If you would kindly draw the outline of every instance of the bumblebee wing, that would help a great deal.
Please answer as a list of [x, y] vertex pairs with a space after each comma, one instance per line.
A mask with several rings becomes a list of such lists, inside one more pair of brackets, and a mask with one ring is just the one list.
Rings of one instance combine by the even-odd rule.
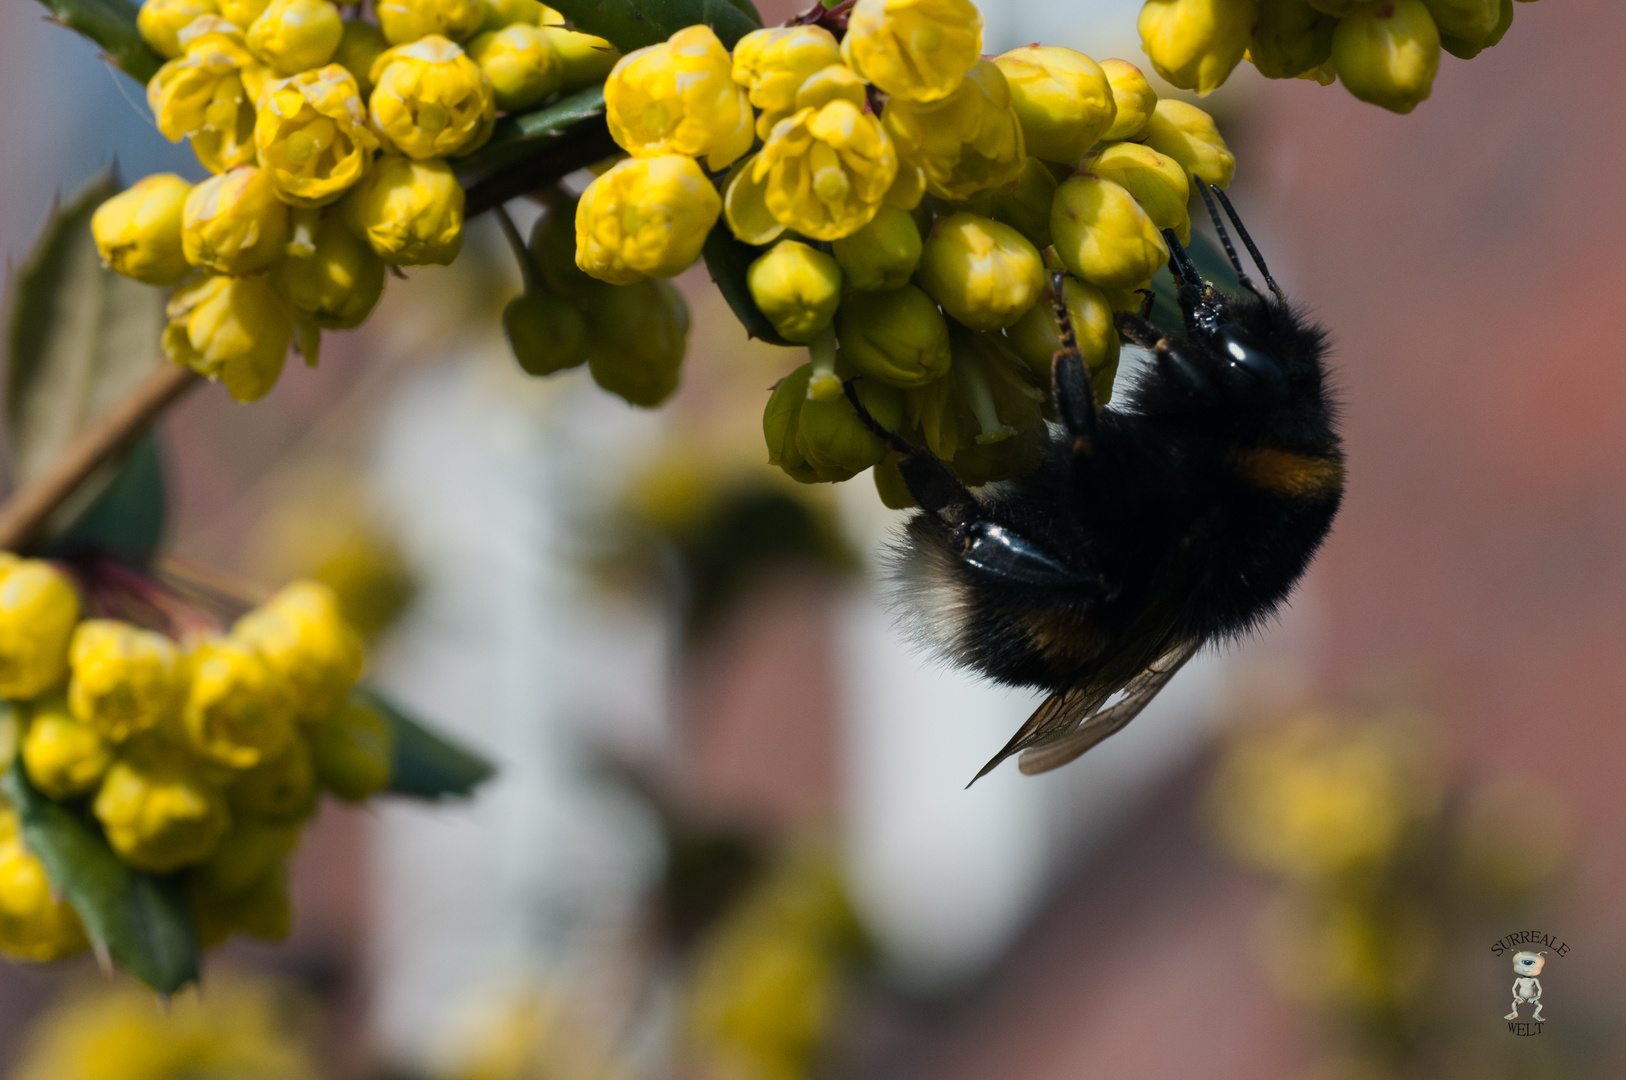
[[967, 786], [976, 782], [1012, 755], [1063, 737], [1082, 720], [1098, 709], [1113, 692], [1113, 688], [1102, 689], [1093, 685], [1080, 685], [1053, 694], [1042, 703], [996, 755], [987, 762]]
[[1124, 727], [1138, 715], [1204, 644], [1204, 639], [1199, 638], [1173, 647], [1126, 685], [1124, 699], [1091, 715], [1074, 731], [1026, 749], [1019, 760], [1019, 770], [1026, 775], [1042, 773], [1069, 763]]

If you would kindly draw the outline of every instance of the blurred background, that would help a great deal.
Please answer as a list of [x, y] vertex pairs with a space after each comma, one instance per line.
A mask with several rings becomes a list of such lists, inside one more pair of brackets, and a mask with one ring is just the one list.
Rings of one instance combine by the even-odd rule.
[[[879, 560], [902, 516], [882, 507], [869, 480], [799, 490], [766, 464], [759, 421], [767, 389], [802, 357], [749, 341], [700, 270], [680, 278], [694, 321], [681, 391], [661, 412], [632, 410], [576, 372], [530, 380], [509, 357], [496, 317], [520, 282], [491, 219], [470, 225], [477, 257], [395, 281], [364, 330], [329, 335], [319, 370], [294, 370], [252, 407], [205, 387], [164, 420], [174, 554], [273, 585], [302, 574], [330, 582], [373, 633], [377, 682], [499, 763], [500, 776], [466, 804], [324, 809], [295, 861], [296, 931], [283, 946], [233, 944], [212, 955], [204, 990], [165, 1009], [87, 964], [0, 967], [0, 1067], [19, 1077], [420, 1077], [517, 1080], [680, 1076], [725, 1079], [1580, 1077], [1621, 1075], [1626, 1004], [1626, 662], [1626, 322], [1609, 315], [1626, 287], [1619, 189], [1626, 172], [1626, 8], [1609, 0], [1521, 4], [1505, 42], [1468, 63], [1446, 56], [1431, 99], [1403, 118], [1306, 81], [1264, 82], [1246, 65], [1208, 102], [1239, 159], [1234, 198], [1285, 289], [1333, 333], [1351, 485], [1333, 537], [1279, 621], [1256, 639], [1193, 662], [1135, 725], [1071, 767], [1032, 779], [1009, 767], [963, 787], [1037, 702], [940, 666], [904, 640], [876, 588]], [[138, 88], [24, 0], [0, 8], [0, 250], [20, 261], [53, 201], [112, 161], [129, 177], [197, 167], [153, 129]], [[1141, 63], [1133, 0], [983, 1], [991, 53], [1036, 39]], [[1528, 929], [1569, 946], [1544, 969], [1546, 1030], [1520, 1038], [1502, 1020], [1514, 972], [1497, 940]], [[795, 5], [760, 3], [770, 24]]]

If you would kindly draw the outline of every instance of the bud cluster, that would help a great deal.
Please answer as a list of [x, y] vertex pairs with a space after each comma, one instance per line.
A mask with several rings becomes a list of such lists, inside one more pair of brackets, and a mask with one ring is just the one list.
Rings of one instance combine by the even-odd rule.
[[1429, 96], [1443, 50], [1465, 60], [1498, 43], [1511, 25], [1516, 0], [1146, 0], [1138, 21], [1143, 46], [1159, 74], [1177, 87], [1205, 94], [1221, 85], [1241, 60], [1249, 59], [1266, 78], [1308, 78], [1326, 85], [1338, 80], [1357, 98], [1399, 113], [1408, 113]]
[[314, 365], [322, 329], [351, 328], [364, 321], [382, 294], [387, 267], [452, 263], [462, 246], [464, 192], [447, 161], [477, 150], [490, 136], [499, 112], [529, 109], [553, 95], [597, 84], [618, 55], [605, 40], [568, 29], [558, 13], [534, 0], [380, 0], [371, 23], [354, 7], [348, 16], [328, 0], [146, 0], [137, 21], [144, 39], [167, 60], [148, 84], [148, 100], [161, 133], [175, 142], [186, 138], [212, 177], [195, 186], [172, 174], [148, 177], [101, 205], [93, 220], [94, 236], [105, 263], [133, 279], [175, 289], [162, 346], [171, 360], [222, 382], [238, 400], [255, 400], [275, 385], [291, 343]]
[[[6, 699], [7, 756], [19, 760], [29, 782], [44, 797], [83, 807], [119, 859], [135, 869], [158, 874], [180, 873], [202, 944], [216, 944], [235, 930], [274, 939], [286, 936], [292, 918], [284, 864], [324, 789], [346, 800], [361, 800], [385, 787], [390, 775], [391, 735], [383, 716], [350, 691], [365, 662], [361, 636], [341, 618], [332, 591], [314, 582], [295, 582], [238, 620], [227, 633], [191, 634], [181, 641], [121, 620], [83, 616], [80, 597], [70, 577], [50, 562], [7, 557], [0, 565], [0, 698]], [[0, 804], [0, 951], [25, 959], [49, 960], [87, 947], [82, 925], [26, 844], [15, 809]]]

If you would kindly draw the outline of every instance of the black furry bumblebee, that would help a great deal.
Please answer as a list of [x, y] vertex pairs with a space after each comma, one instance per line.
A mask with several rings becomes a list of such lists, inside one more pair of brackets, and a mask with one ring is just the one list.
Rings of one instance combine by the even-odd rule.
[[1099, 409], [1064, 307], [1057, 305], [1062, 344], [1051, 365], [1055, 416], [1043, 462], [1031, 475], [972, 494], [936, 456], [874, 425], [849, 382], [848, 395], [863, 418], [901, 457], [899, 468], [920, 509], [909, 521], [897, 572], [906, 601], [947, 656], [1007, 685], [1046, 689], [1050, 695], [976, 778], [1019, 751], [1021, 772], [1038, 773], [1066, 764], [1129, 723], [1204, 644], [1240, 637], [1263, 622], [1286, 598], [1329, 531], [1345, 485], [1342, 451], [1323, 370], [1325, 336], [1288, 305], [1223, 191], [1214, 188], [1271, 291], [1262, 293], [1244, 272], [1204, 182], [1200, 189], [1243, 290], [1231, 294], [1204, 280], [1171, 231], [1165, 231], [1185, 331], [1165, 333], [1147, 320], [1151, 305], [1116, 319], [1125, 338], [1151, 352], [1151, 362], [1114, 407]]

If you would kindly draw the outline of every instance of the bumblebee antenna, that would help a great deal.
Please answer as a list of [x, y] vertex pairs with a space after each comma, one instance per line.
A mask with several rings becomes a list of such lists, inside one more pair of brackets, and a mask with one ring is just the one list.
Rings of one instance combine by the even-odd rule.
[[[1285, 298], [1282, 291], [1272, 277], [1262, 256], [1242, 222], [1227, 195], [1216, 185], [1213, 190], [1230, 220], [1235, 226], [1241, 239], [1271, 290], [1279, 302], [1285, 304]], [[1199, 185], [1204, 183], [1199, 179]]]
[[1182, 285], [1200, 290], [1206, 283], [1178, 239], [1173, 229], [1163, 229], [1162, 233], [1170, 252], [1170, 270], [1179, 280]]
[[1256, 295], [1260, 295], [1259, 290], [1244, 269], [1238, 256], [1211, 194], [1207, 189], [1206, 181], [1196, 177], [1196, 186], [1202, 197], [1224, 251], [1238, 278], [1240, 284]]

